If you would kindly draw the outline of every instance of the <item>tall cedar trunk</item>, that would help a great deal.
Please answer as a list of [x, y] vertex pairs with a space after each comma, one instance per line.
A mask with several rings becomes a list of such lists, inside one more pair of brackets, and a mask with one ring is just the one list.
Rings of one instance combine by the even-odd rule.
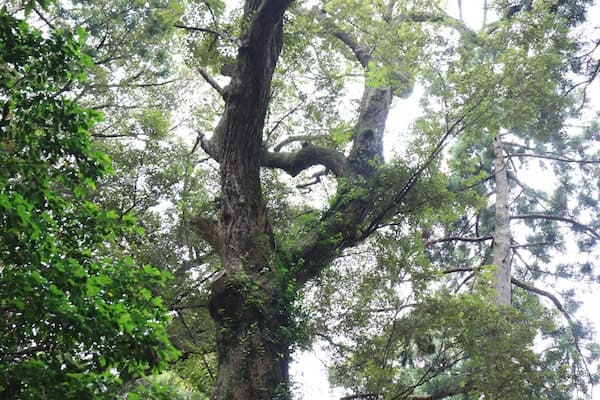
[[495, 284], [497, 299], [497, 304], [507, 306], [511, 304], [511, 252], [509, 202], [509, 195], [508, 176], [505, 163], [504, 152], [500, 134], [498, 134], [494, 139], [493, 145], [494, 155], [495, 180], [496, 190], [495, 223], [493, 254], [493, 263], [497, 268]]

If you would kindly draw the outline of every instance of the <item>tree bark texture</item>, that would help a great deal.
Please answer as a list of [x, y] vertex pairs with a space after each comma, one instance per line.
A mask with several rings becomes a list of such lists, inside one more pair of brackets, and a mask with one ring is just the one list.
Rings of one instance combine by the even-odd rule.
[[495, 215], [495, 225], [493, 251], [493, 262], [497, 269], [495, 280], [496, 299], [497, 305], [508, 306], [511, 304], [511, 247], [508, 176], [506, 166], [503, 146], [500, 134], [497, 134], [493, 142], [494, 159], [496, 194]]
[[288, 344], [282, 334], [282, 328], [289, 320], [285, 307], [278, 300], [278, 282], [273, 275], [273, 239], [261, 190], [260, 173], [263, 130], [273, 73], [283, 45], [283, 15], [291, 0], [250, 0], [245, 3], [244, 14], [248, 27], [241, 40], [234, 72], [229, 85], [223, 89], [225, 111], [209, 143], [202, 144], [220, 164], [221, 210], [218, 222], [201, 217], [196, 219], [197, 230], [218, 251], [223, 269], [211, 285], [210, 313], [217, 326], [218, 370], [213, 399], [218, 400], [260, 400], [286, 398], [288, 377]]

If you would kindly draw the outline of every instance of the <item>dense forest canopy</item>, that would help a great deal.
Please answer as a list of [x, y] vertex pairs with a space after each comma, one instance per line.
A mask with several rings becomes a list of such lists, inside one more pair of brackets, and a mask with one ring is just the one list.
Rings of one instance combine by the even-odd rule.
[[[598, 283], [600, 125], [593, 100], [600, 66], [600, 33], [588, 11], [596, 7], [591, 0], [499, 0], [467, 1], [405, 0], [238, 1], [206, 0], [29, 1], [7, 0], [0, 11], [0, 219], [0, 397], [11, 399], [84, 398], [259, 400], [289, 398], [294, 395], [288, 369], [293, 352], [317, 344], [328, 349], [331, 382], [349, 391], [388, 399], [587, 399], [598, 378], [599, 347], [590, 326], [578, 311], [583, 285]], [[419, 113], [407, 112], [409, 102], [419, 102]]]

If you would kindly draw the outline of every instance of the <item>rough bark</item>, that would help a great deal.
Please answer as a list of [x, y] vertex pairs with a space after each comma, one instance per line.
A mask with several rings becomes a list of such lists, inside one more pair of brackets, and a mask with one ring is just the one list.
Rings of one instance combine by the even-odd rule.
[[218, 400], [260, 400], [286, 397], [288, 353], [289, 346], [280, 330], [289, 320], [287, 313], [278, 296], [278, 280], [274, 278], [273, 239], [267, 216], [267, 211], [260, 184], [260, 168], [262, 156], [262, 135], [273, 73], [283, 45], [283, 15], [292, 0], [247, 0], [243, 9], [248, 29], [242, 37], [235, 68], [230, 84], [222, 90], [225, 106], [225, 111], [211, 139], [202, 138], [201, 145], [220, 163], [221, 211], [218, 221], [211, 221], [205, 218], [196, 219], [196, 230], [218, 250], [223, 270], [212, 283], [209, 311], [217, 326], [218, 372], [213, 399]]
[[496, 189], [495, 222], [493, 253], [493, 263], [497, 268], [495, 283], [497, 305], [511, 305], [511, 245], [510, 234], [509, 195], [508, 176], [506, 167], [503, 147], [500, 135], [499, 133], [494, 139], [493, 145], [494, 155], [495, 181]]
[[284, 399], [288, 398], [288, 386], [289, 343], [286, 339], [281, 328], [289, 323], [289, 316], [270, 284], [261, 285], [252, 277], [246, 280], [223, 273], [213, 284], [213, 290], [210, 307], [211, 315], [217, 325], [218, 372], [213, 399], [224, 400], [247, 400]]

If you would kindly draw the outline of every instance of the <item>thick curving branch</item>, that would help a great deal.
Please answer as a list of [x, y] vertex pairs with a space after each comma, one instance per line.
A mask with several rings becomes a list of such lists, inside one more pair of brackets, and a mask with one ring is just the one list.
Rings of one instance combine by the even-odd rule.
[[296, 176], [301, 172], [313, 166], [322, 165], [339, 177], [345, 176], [347, 172], [347, 166], [343, 154], [329, 148], [317, 146], [307, 142], [303, 142], [301, 149], [295, 152], [270, 152], [263, 148], [261, 165], [264, 167], [282, 169], [292, 176]]
[[[292, 176], [296, 176], [301, 172], [313, 166], [322, 165], [332, 172], [335, 176], [340, 177], [346, 176], [348, 168], [344, 155], [338, 151], [328, 148], [314, 145], [308, 142], [303, 142], [302, 148], [294, 152], [283, 152], [277, 151], [271, 152], [264, 148], [262, 149], [260, 163], [261, 167], [282, 169]], [[194, 148], [199, 144], [206, 153], [215, 161], [220, 162], [220, 158], [216, 142], [208, 139], [202, 132], [198, 132], [197, 140]], [[297, 140], [303, 140], [311, 137], [307, 136], [300, 138], [291, 139], [287, 144]], [[280, 144], [276, 150], [284, 146]]]

